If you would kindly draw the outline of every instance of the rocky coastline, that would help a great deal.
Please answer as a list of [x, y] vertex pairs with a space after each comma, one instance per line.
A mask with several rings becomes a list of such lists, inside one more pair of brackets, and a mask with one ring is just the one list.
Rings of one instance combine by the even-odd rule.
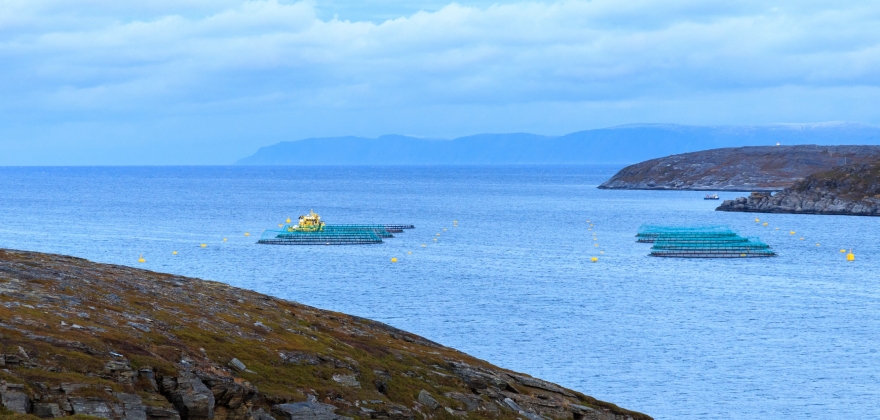
[[764, 146], [715, 149], [675, 155], [646, 161], [626, 167], [598, 187], [602, 189], [685, 190], [718, 191], [780, 191], [813, 174], [846, 164], [869, 163], [880, 159], [880, 146], [831, 146], [799, 145], [795, 146]]
[[241, 420], [454, 419], [458, 418], [501, 419], [649, 420], [649, 417], [527, 375], [503, 369], [418, 336], [370, 320], [319, 309], [214, 282], [89, 261], [73, 257], [0, 249], [0, 419], [20, 420], [65, 417], [122, 420]]
[[861, 164], [845, 165], [832, 170], [813, 174], [793, 186], [773, 195], [764, 193], [754, 192], [749, 196], [725, 201], [715, 210], [720, 211], [744, 212], [779, 213], [872, 216], [880, 216], [880, 160], [870, 164]]

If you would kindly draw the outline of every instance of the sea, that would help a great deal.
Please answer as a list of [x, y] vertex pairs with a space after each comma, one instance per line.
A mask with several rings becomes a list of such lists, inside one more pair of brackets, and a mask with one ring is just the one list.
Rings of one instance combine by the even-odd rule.
[[[659, 419], [824, 419], [880, 418], [880, 218], [715, 212], [718, 201], [702, 200], [706, 192], [597, 190], [621, 166], [490, 166], [276, 167], [220, 166], [210, 167], [0, 167], [0, 247], [71, 255], [96, 261], [213, 280], [318, 307], [382, 321], [503, 367], [539, 377]], [[725, 225], [745, 236], [756, 237], [772, 246], [778, 257], [749, 259], [673, 259], [649, 257], [650, 244], [635, 243], [635, 235], [642, 224], [690, 226]], [[262, 232], [314, 209], [328, 223], [402, 223], [416, 226], [380, 244], [347, 246], [276, 246], [255, 244]], [[745, 193], [719, 192], [722, 199], [732, 199]], [[841, 250], [852, 251], [856, 260], [848, 262]]]

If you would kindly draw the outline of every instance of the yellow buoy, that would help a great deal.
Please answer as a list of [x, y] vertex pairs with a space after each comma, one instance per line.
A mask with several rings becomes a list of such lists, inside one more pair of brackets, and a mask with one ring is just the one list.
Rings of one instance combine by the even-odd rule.
[[174, 255], [176, 255], [179, 253], [176, 251], [172, 251], [173, 256]]
[[746, 257], [746, 254], [740, 254], [740, 257]]
[[245, 232], [244, 235], [245, 236], [247, 237], [251, 235], [250, 234], [249, 232]]
[[761, 221], [760, 220], [760, 219], [756, 217], [755, 220], [756, 223]]
[[289, 217], [286, 219], [286, 223], [290, 224], [291, 223], [291, 219]]
[[850, 251], [846, 256], [846, 260], [849, 261], [854, 261], [855, 259], [855, 257], [851, 250]]
[[141, 254], [138, 260], [139, 263], [144, 263], [145, 261], [145, 260]]
[[595, 237], [593, 237], [593, 240], [595, 241], [598, 239]]
[[392, 264], [393, 263], [399, 262], [398, 261], [396, 257], [392, 257], [391, 260]]
[[790, 231], [790, 235], [793, 235], [797, 232], [794, 231]]
[[421, 244], [421, 247], [426, 247], [426, 244]]
[[203, 243], [199, 246], [202, 248], [206, 248], [207, 246], [207, 244], [205, 243]]
[[804, 237], [800, 237], [802, 238], [800, 238], [798, 239], [802, 241], [806, 239]]
[[436, 242], [439, 240], [436, 238], [434, 238], [433, 241]]
[[436, 233], [435, 236], [441, 236], [441, 234], [440, 233]]
[[765, 226], [768, 226], [768, 222], [765, 222], [761, 225]]
[[590, 223], [590, 220], [585, 221], [588, 223]]
[[599, 247], [599, 244], [594, 244], [595, 247]]
[[226, 242], [227, 240], [227, 238], [223, 238], [223, 241]]
[[408, 251], [407, 254], [410, 255], [412, 254], [412, 251]]
[[595, 263], [596, 262], [598, 261], [598, 258], [596, 257], [591, 257], [591, 262]]
[[775, 230], [780, 230], [780, 228], [775, 228]]
[[840, 251], [840, 253], [844, 253], [847, 251], [844, 249], [840, 249], [839, 253]]
[[285, 226], [282, 224], [278, 224], [278, 226], [279, 228]]
[[604, 254], [604, 251], [600, 251], [600, 254]]
[[816, 243], [817, 248], [819, 245], [820, 247], [820, 243]]

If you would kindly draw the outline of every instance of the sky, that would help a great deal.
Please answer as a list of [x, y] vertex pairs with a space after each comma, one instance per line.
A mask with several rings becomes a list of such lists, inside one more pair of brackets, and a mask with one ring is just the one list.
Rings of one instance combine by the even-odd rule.
[[154, 0], [143, 2], [108, 0], [1, 0], [0, 5], [0, 165], [32, 165], [229, 164], [265, 145], [304, 138], [349, 135], [373, 137], [389, 133], [445, 139], [480, 133], [528, 132], [551, 135], [631, 123], [734, 125], [847, 121], [880, 125], [880, 1], [793, 1], [615, 0], [527, 2], [511, 1], [412, 1]]

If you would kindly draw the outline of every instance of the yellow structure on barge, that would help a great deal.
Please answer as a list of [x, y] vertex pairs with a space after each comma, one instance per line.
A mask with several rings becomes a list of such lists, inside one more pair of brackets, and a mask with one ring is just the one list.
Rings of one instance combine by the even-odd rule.
[[302, 232], [316, 232], [323, 231], [325, 226], [325, 222], [321, 221], [321, 217], [312, 210], [311, 209], [309, 214], [299, 216], [298, 222], [298, 226], [291, 225], [286, 228], [287, 232], [293, 232], [297, 231]]

